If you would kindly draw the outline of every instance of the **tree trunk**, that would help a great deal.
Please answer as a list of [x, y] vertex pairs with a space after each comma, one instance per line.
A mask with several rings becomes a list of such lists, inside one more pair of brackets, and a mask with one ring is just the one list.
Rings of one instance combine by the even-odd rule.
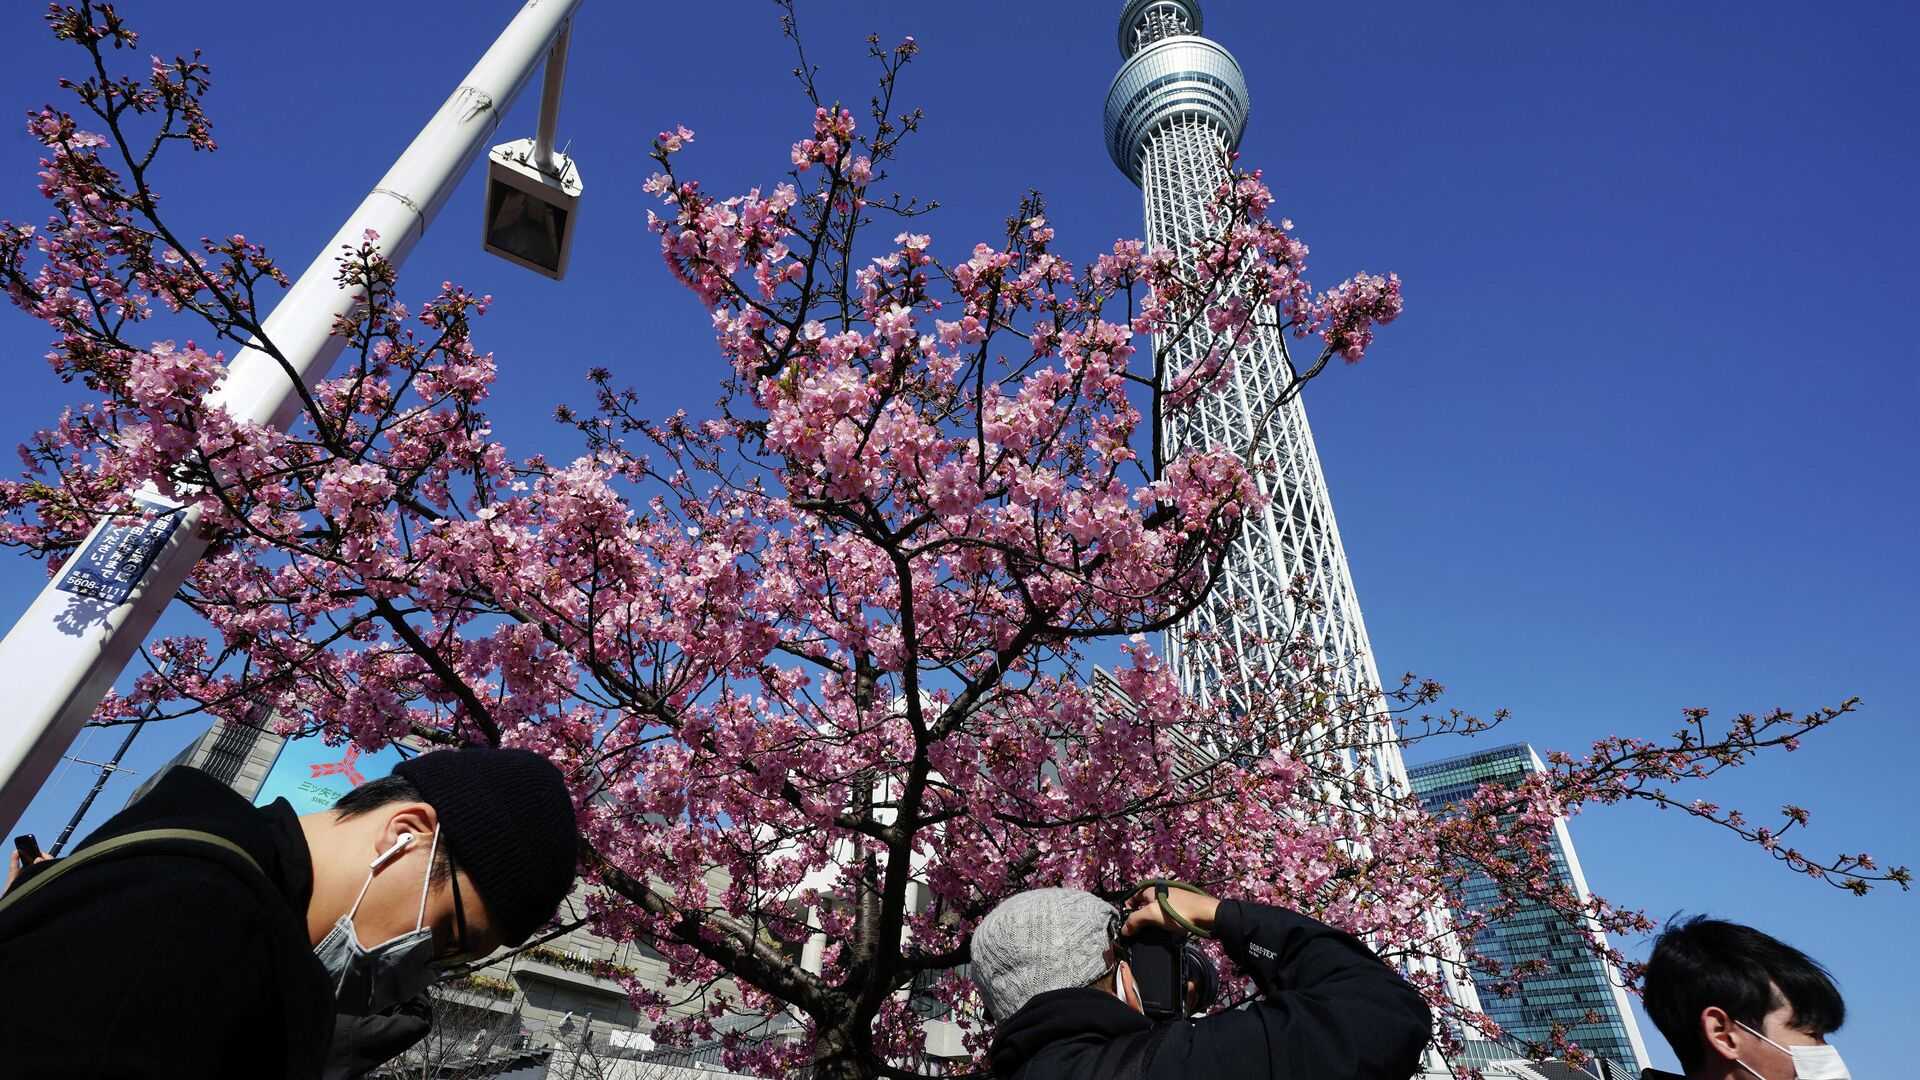
[[870, 1033], [858, 1030], [843, 1023], [822, 1029], [816, 1041], [812, 1080], [879, 1080], [872, 1051]]

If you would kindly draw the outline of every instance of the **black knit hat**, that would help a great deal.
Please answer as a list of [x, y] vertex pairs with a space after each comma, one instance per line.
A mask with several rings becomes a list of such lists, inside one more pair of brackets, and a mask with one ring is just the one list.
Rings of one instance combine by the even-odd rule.
[[394, 766], [393, 773], [409, 781], [437, 814], [441, 836], [458, 869], [465, 872], [483, 898], [492, 923], [507, 945], [519, 945], [550, 919], [573, 886], [578, 856], [579, 833], [574, 808], [558, 767], [537, 753], [520, 749], [465, 748], [423, 754]]

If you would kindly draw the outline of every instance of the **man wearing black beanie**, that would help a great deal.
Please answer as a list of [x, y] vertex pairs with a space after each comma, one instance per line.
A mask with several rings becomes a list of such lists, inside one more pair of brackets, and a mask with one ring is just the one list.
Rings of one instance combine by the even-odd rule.
[[441, 968], [523, 942], [550, 919], [574, 883], [579, 837], [573, 801], [558, 767], [539, 754], [517, 749], [470, 748], [421, 754], [345, 795], [332, 810], [298, 817], [284, 799], [256, 809], [228, 787], [189, 767], [173, 768], [141, 799], [108, 821], [64, 860], [36, 866], [0, 899], [0, 1031], [8, 1076], [358, 1077], [426, 1032], [418, 1000]]

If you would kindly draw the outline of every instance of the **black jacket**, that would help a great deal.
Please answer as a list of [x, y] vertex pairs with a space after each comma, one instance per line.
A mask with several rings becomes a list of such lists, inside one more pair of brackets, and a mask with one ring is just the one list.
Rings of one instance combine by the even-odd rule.
[[989, 1054], [994, 1074], [1014, 1080], [1110, 1080], [1127, 1075], [1149, 1080], [1405, 1080], [1415, 1072], [1430, 1032], [1430, 1012], [1416, 991], [1354, 937], [1305, 916], [1265, 904], [1222, 901], [1213, 929], [1225, 952], [1259, 987], [1265, 998], [1244, 1009], [1225, 1010], [1199, 1019], [1155, 1024], [1110, 993], [1090, 988], [1063, 989], [1036, 996], [997, 1029]]
[[10, 1078], [77, 1077], [311, 1078], [319, 1074], [333, 1026], [333, 996], [324, 970], [314, 955], [305, 919], [313, 882], [310, 854], [293, 809], [284, 800], [256, 809], [225, 785], [189, 767], [171, 769], [147, 795], [100, 826], [74, 853], [111, 836], [147, 828], [177, 827], [201, 830], [229, 839], [249, 853], [265, 872], [265, 882], [232, 857], [206, 857], [207, 847], [135, 849], [78, 867], [0, 912], [0, 1074]]

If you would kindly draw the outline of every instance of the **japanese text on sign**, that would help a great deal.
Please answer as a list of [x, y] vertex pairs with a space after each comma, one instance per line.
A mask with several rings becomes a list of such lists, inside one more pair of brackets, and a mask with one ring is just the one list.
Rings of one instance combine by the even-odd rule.
[[61, 590], [118, 605], [125, 602], [179, 525], [185, 508], [137, 497], [134, 514], [115, 519], [95, 532], [64, 570], [57, 586]]

